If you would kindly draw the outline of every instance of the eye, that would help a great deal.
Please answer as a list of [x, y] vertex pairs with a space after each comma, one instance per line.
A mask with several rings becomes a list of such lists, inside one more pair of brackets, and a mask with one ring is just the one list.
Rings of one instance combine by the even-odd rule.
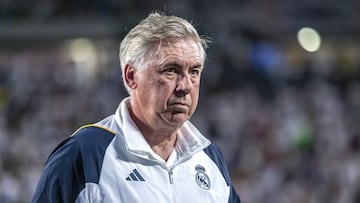
[[164, 72], [169, 73], [176, 73], [177, 71], [178, 70], [174, 67], [167, 67], [164, 71]]
[[200, 69], [196, 68], [192, 69], [191, 69], [189, 73], [194, 76], [196, 76], [200, 75]]
[[190, 73], [194, 75], [198, 75], [199, 73], [199, 71], [194, 69], [195, 70], [191, 70]]
[[166, 67], [160, 72], [166, 76], [170, 77], [171, 75], [171, 77], [175, 76], [178, 72], [178, 68], [175, 66], [168, 66]]

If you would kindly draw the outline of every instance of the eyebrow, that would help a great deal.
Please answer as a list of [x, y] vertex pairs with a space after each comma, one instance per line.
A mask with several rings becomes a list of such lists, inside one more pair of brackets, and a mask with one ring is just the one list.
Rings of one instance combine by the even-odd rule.
[[[178, 68], [176, 69], [181, 68], [182, 68], [182, 65], [176, 62], [168, 62], [170, 63], [166, 63], [162, 66], [165, 68], [170, 66], [171, 67]], [[189, 67], [189, 71], [191, 70], [198, 69], [202, 70], [203, 69], [203, 65], [201, 64], [196, 64], [194, 65]]]
[[[182, 63], [180, 61], [176, 60], [173, 60], [166, 62], [159, 65], [166, 66], [173, 66], [182, 67]], [[198, 68], [202, 68], [203, 66], [203, 64], [199, 63], [195, 63], [195, 65], [190, 66], [191, 69]]]
[[204, 66], [201, 64], [197, 64], [190, 67], [190, 68], [194, 69], [198, 68], [202, 68]]
[[181, 63], [180, 62], [176, 60], [171, 60], [173, 61], [169, 61], [162, 64], [165, 66], [177, 66], [181, 67]]

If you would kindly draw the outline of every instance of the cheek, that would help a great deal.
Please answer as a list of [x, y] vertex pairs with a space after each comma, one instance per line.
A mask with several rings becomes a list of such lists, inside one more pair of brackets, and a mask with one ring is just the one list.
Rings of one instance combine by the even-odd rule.
[[195, 111], [196, 108], [198, 103], [199, 97], [199, 90], [198, 88], [194, 88], [191, 93], [192, 106], [191, 109], [192, 107], [192, 112]]
[[161, 80], [163, 79], [157, 81], [157, 86], [160, 90], [162, 87], [168, 86], [167, 85], [168, 82], [165, 80]]
[[157, 109], [157, 111], [163, 111], [166, 107], [166, 105], [170, 96], [172, 92], [171, 90], [171, 86], [167, 81], [163, 80], [155, 80], [157, 81], [147, 82], [143, 87], [141, 93], [140, 92], [143, 101], [147, 107], [145, 107], [149, 109], [151, 108], [152, 110]]
[[170, 96], [174, 90], [175, 89], [175, 85], [176, 85], [174, 81], [162, 79], [161, 79], [157, 81], [156, 88], [158, 92], [157, 93], [157, 94], [161, 94], [163, 96]]

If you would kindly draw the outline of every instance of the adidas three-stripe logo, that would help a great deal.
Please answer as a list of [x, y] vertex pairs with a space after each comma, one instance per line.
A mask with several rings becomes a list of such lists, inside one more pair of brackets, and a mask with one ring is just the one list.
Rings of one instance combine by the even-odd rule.
[[126, 177], [126, 180], [129, 181], [145, 181], [145, 180], [141, 175], [135, 168], [129, 175], [130, 176]]

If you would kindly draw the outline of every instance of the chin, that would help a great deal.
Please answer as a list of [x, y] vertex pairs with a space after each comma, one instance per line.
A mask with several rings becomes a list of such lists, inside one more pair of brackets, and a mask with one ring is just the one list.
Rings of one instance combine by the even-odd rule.
[[165, 121], [166, 125], [169, 125], [170, 128], [174, 128], [175, 129], [181, 127], [188, 119], [189, 121], [189, 117], [187, 113], [170, 113], [172, 114], [168, 114], [162, 115], [162, 120]]
[[169, 126], [171, 128], [175, 130], [181, 127], [187, 120], [183, 120], [183, 119], [181, 120], [168, 120], [167, 123]]

